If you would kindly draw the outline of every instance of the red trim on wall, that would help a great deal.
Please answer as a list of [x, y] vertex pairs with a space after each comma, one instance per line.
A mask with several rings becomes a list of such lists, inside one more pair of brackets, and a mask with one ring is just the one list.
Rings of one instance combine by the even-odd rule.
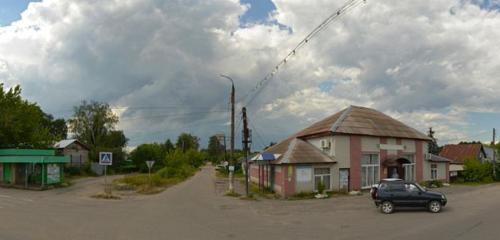
[[[381, 148], [380, 153], [380, 179], [387, 177], [387, 172], [386, 168], [382, 166], [382, 162], [387, 159], [387, 150], [382, 150]], [[387, 142], [387, 138], [383, 137], [381, 137], [380, 140], [380, 144], [386, 144]]]
[[361, 137], [359, 136], [350, 136], [350, 189], [352, 190], [356, 190], [356, 191], [361, 189], [361, 156], [362, 152], [361, 143]]
[[418, 141], [415, 142], [416, 146], [415, 160], [416, 162], [416, 181], [419, 182], [423, 181], [423, 163], [424, 159], [423, 152], [423, 141], [418, 140]]

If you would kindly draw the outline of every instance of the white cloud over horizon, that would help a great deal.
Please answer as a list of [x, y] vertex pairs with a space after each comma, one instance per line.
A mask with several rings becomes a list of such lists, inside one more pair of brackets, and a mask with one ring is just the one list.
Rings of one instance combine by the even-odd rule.
[[[216, 132], [227, 131], [229, 82], [218, 74], [227, 74], [235, 80], [238, 98], [247, 92], [296, 44], [321, 21], [339, 7], [345, 1], [325, 1], [273, 0], [276, 8], [269, 18], [282, 25], [263, 23], [241, 25], [239, 18], [249, 8], [235, 0], [191, 0], [65, 1], [45, 0], [39, 3], [32, 3], [22, 15], [22, 19], [0, 29], [0, 81], [7, 86], [21, 85], [25, 97], [40, 104], [45, 111], [68, 118], [72, 107], [82, 100], [104, 101], [121, 108], [117, 110], [122, 118], [119, 127], [124, 129], [133, 146], [143, 142], [160, 141], [174, 137], [181, 132], [190, 132], [206, 139]], [[500, 113], [500, 80], [500, 44], [500, 13], [494, 9], [482, 8], [473, 2], [457, 0], [391, 1], [368, 0], [367, 4], [360, 6], [329, 27], [304, 47], [286, 64], [249, 107], [250, 119], [259, 132], [257, 149], [271, 141], [277, 141], [317, 120], [332, 114], [351, 104], [376, 108], [424, 132], [431, 125], [442, 143], [484, 138], [468, 117], [468, 112], [487, 112]]]

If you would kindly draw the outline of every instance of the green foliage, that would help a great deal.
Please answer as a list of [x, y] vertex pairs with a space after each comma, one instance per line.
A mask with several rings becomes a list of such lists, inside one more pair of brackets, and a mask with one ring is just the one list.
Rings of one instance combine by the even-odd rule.
[[462, 171], [461, 176], [465, 182], [492, 182], [493, 180], [493, 167], [492, 163], [488, 162], [481, 163], [479, 160], [475, 159], [466, 159], [464, 163], [464, 171]]
[[140, 145], [130, 153], [130, 158], [133, 162], [136, 167], [136, 169], [142, 172], [147, 172], [148, 170], [147, 166], [145, 162], [151, 160], [156, 161], [153, 167], [153, 171], [160, 169], [166, 165], [163, 164], [163, 160], [167, 152], [165, 145], [161, 144], [154, 143], [152, 144], [144, 144]]
[[113, 164], [110, 170], [118, 171], [125, 165], [126, 153], [122, 150], [126, 145], [128, 140], [122, 131], [115, 130], [115, 127], [118, 122], [118, 118], [112, 111], [108, 104], [104, 103], [83, 101], [81, 105], [74, 107], [74, 111], [73, 118], [69, 122], [70, 130], [76, 135], [74, 136], [90, 148], [89, 158], [93, 161], [97, 161], [99, 152], [106, 151], [113, 152]]
[[325, 186], [323, 182], [321, 181], [320, 180], [317, 184], [317, 189], [319, 194], [323, 194], [325, 189]]
[[209, 138], [209, 140], [207, 152], [208, 156], [208, 160], [214, 163], [218, 163], [222, 160], [224, 159], [224, 155], [225, 151], [224, 150], [224, 146], [215, 135]]
[[165, 167], [157, 172], [158, 174], [164, 177], [179, 177], [183, 178], [191, 176], [196, 170], [198, 168], [203, 164], [204, 156], [202, 153], [194, 150], [189, 150], [186, 152], [182, 152], [179, 148], [166, 154], [163, 163]]
[[188, 133], [181, 133], [183, 134], [179, 135], [176, 143], [176, 147], [177, 149], [181, 149], [184, 153], [185, 152], [189, 150], [198, 150], [199, 148], [199, 143], [200, 139], [197, 137]]
[[428, 180], [430, 181], [425, 181], [420, 183], [420, 185], [425, 187], [428, 188], [438, 188], [443, 187], [443, 182], [439, 180]]

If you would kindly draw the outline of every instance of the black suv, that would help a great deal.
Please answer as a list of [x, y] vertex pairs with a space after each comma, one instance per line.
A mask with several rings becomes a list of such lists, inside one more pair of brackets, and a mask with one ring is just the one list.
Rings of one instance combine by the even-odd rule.
[[441, 193], [428, 191], [417, 183], [411, 182], [406, 182], [400, 179], [384, 179], [379, 184], [372, 187], [371, 191], [371, 195], [375, 202], [375, 205], [380, 208], [383, 213], [389, 214], [393, 212], [396, 207], [426, 207], [431, 212], [436, 213], [440, 211], [442, 207], [446, 205], [447, 201], [446, 196]]

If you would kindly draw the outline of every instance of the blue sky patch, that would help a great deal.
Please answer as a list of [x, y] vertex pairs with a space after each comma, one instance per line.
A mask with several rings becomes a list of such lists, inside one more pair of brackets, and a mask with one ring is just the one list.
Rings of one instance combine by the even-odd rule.
[[0, 3], [0, 24], [1, 26], [5, 26], [9, 25], [13, 22], [19, 20], [21, 17], [20, 13], [21, 14], [27, 7], [30, 2], [38, 2], [41, 0], [2, 0]]

